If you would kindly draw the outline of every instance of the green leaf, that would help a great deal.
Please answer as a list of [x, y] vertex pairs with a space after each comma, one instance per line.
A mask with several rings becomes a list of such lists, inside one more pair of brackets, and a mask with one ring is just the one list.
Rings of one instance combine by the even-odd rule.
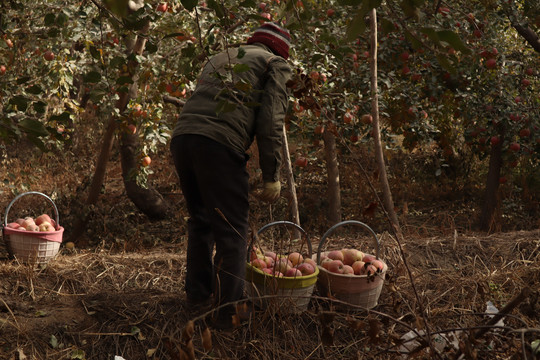
[[439, 64], [449, 72], [453, 74], [454, 72], [455, 74], [456, 70], [452, 64], [448, 59], [446, 55], [442, 54], [438, 54], [437, 57]]
[[45, 16], [44, 21], [44, 25], [46, 26], [50, 26], [54, 24], [56, 18], [54, 14], [50, 13], [46, 15]]
[[91, 71], [87, 73], [83, 76], [83, 78], [84, 82], [89, 83], [98, 83], [101, 79], [101, 75], [99, 72], [95, 71]]
[[42, 101], [37, 101], [33, 103], [33, 107], [36, 112], [40, 114], [41, 114], [45, 113], [47, 105], [48, 104]]
[[249, 65], [245, 64], [236, 64], [233, 68], [233, 72], [236, 73], [241, 73], [249, 71], [250, 69]]
[[19, 77], [21, 78], [17, 79], [17, 84], [20, 85], [25, 83], [32, 79], [32, 78], [28, 76], [23, 76], [25, 77]]
[[56, 25], [60, 27], [64, 27], [68, 21], [69, 18], [68, 15], [63, 12], [60, 12], [56, 19]]
[[244, 57], [246, 53], [245, 49], [241, 47], [238, 50], [237, 54], [237, 58], [240, 59]]
[[247, 93], [248, 92], [252, 89], [251, 83], [241, 80], [234, 84], [234, 87], [239, 90]]
[[187, 9], [185, 10], [191, 11], [194, 9], [198, 2], [198, 0], [181, 0], [182, 5]]
[[439, 37], [437, 33], [434, 29], [427, 27], [425, 28], [421, 28], [420, 31], [421, 32], [427, 36], [433, 42], [438, 45], [440, 45], [440, 42]]
[[39, 85], [36, 84], [26, 89], [26, 92], [31, 94], [36, 95], [41, 94], [43, 90], [42, 89]]
[[71, 360], [77, 360], [75, 359], [81, 360], [85, 360], [85, 353], [83, 350], [79, 349], [76, 349], [72, 351], [71, 356]]
[[349, 23], [347, 27], [346, 34], [346, 39], [349, 41], [354, 41], [358, 37], [365, 31], [366, 27], [365, 23], [364, 18], [368, 10], [362, 10], [365, 8], [362, 8]]
[[117, 79], [116, 84], [123, 85], [128, 84], [132, 84], [133, 82], [133, 78], [132, 80], [131, 76], [121, 76]]
[[405, 30], [405, 35], [407, 39], [411, 44], [411, 45], [414, 49], [418, 49], [423, 47], [423, 46], [422, 42], [417, 39], [409, 30]]
[[101, 53], [95, 46], [91, 46], [89, 47], [90, 53], [94, 59], [99, 60], [101, 60]]
[[464, 53], [465, 54], [470, 54], [471, 50], [464, 44], [458, 34], [450, 30], [442, 30], [437, 32], [439, 39], [446, 42], [456, 50], [458, 50]]
[[207, 3], [207, 5], [209, 8], [214, 10], [216, 15], [220, 18], [226, 17], [225, 16], [222, 5], [213, 0], [208, 0]]
[[19, 122], [19, 127], [21, 127], [25, 132], [33, 134], [37, 136], [47, 136], [49, 133], [43, 124], [37, 120], [33, 119], [25, 118]]
[[60, 114], [57, 114], [50, 116], [49, 121], [55, 121], [60, 122], [66, 124], [71, 120], [71, 115], [69, 112], [65, 111]]
[[145, 49], [147, 53], [153, 54], [157, 52], [158, 50], [158, 46], [152, 41], [148, 40], [145, 46]]
[[27, 107], [28, 107], [29, 99], [23, 96], [17, 95], [10, 99], [9, 103], [15, 106], [17, 106], [17, 109], [21, 111], [26, 111]]

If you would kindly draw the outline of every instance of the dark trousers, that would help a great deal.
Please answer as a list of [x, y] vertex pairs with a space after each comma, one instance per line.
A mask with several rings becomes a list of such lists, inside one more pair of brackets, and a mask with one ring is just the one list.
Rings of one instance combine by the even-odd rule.
[[[217, 305], [241, 299], [243, 295], [247, 250], [248, 215], [249, 211], [248, 193], [249, 177], [246, 168], [246, 156], [206, 137], [197, 135], [181, 135], [172, 139], [170, 148], [190, 217], [188, 221], [188, 236], [186, 290], [188, 300], [197, 302], [206, 300], [213, 294]], [[216, 250], [213, 262], [212, 257], [214, 245]]]

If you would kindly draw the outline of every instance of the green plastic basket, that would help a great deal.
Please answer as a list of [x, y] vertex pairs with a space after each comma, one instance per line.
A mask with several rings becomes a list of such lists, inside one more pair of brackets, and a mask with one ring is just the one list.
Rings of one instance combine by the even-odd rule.
[[[299, 313], [305, 311], [309, 305], [310, 299], [318, 279], [319, 270], [317, 266], [314, 273], [309, 275], [296, 277], [277, 277], [266, 273], [246, 262], [246, 277], [247, 283], [246, 290], [248, 295], [255, 304], [262, 308], [270, 309], [275, 312], [290, 313]], [[280, 225], [291, 226], [300, 231], [306, 238], [309, 257], [312, 257], [312, 248], [309, 238], [304, 230], [294, 223], [285, 221], [281, 221], [268, 224], [261, 228], [258, 232], [258, 235], [270, 227]], [[251, 249], [253, 244], [249, 244]]]

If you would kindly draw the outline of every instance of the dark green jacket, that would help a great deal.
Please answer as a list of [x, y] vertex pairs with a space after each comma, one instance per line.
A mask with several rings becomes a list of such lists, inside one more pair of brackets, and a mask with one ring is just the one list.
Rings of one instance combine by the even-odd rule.
[[[195, 90], [184, 106], [174, 129], [172, 137], [184, 134], [196, 134], [205, 136], [244, 154], [256, 137], [259, 153], [259, 164], [265, 182], [278, 181], [281, 162], [281, 150], [283, 131], [283, 121], [288, 105], [288, 95], [286, 84], [292, 75], [292, 69], [282, 57], [275, 55], [264, 45], [256, 43], [229, 49], [212, 57], [204, 67]], [[229, 108], [217, 114], [218, 107]]]

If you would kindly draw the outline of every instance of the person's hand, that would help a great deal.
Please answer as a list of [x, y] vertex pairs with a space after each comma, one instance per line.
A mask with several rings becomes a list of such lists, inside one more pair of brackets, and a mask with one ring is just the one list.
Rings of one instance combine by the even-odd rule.
[[281, 185], [279, 181], [275, 182], [265, 182], [263, 186], [263, 189], [259, 197], [260, 197], [261, 200], [271, 203], [276, 201], [279, 197], [281, 188]]

